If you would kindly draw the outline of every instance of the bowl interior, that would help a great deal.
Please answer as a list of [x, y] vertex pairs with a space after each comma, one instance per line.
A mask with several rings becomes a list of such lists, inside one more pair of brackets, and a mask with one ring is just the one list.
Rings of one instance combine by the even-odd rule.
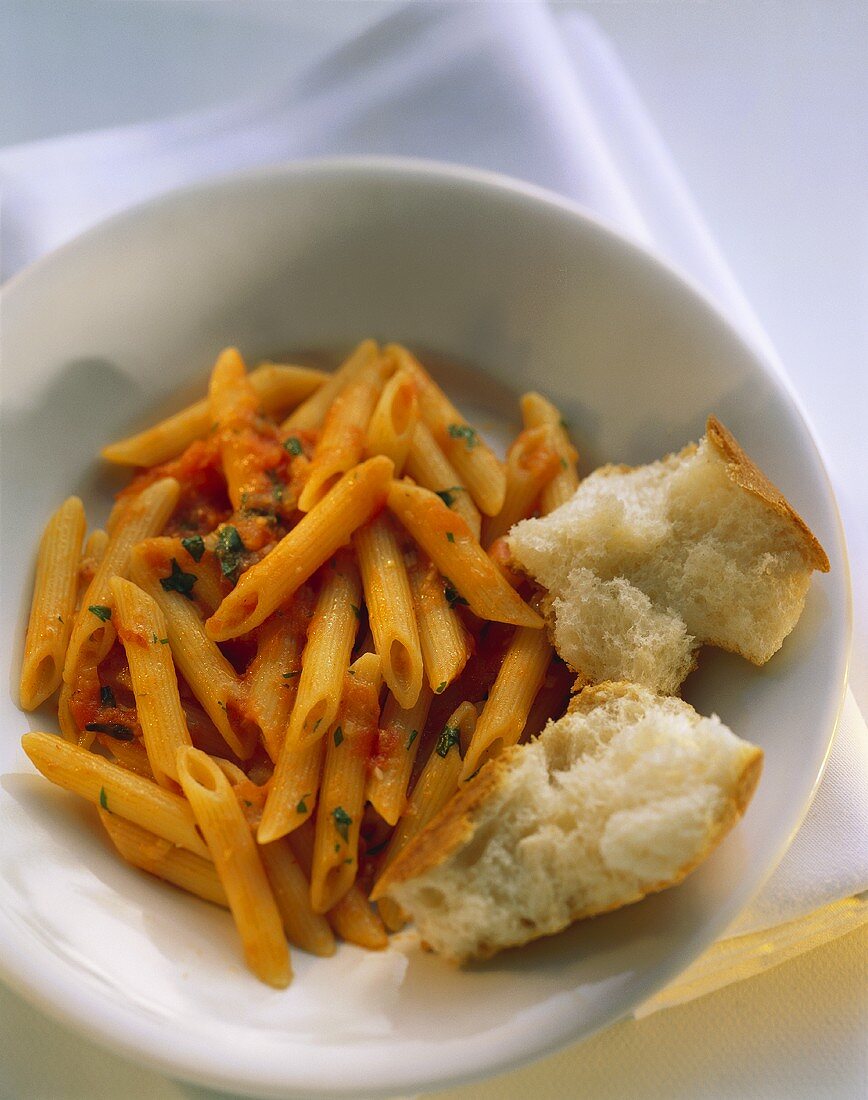
[[[654, 260], [558, 200], [484, 176], [411, 164], [346, 162], [292, 167], [236, 178], [173, 195], [108, 223], [38, 264], [6, 290], [3, 302], [2, 569], [2, 741], [0, 745], [0, 954], [9, 980], [45, 1009], [124, 1052], [183, 1076], [265, 1095], [350, 1095], [445, 1084], [521, 1062], [621, 1017], [691, 961], [729, 922], [768, 874], [801, 818], [825, 757], [841, 697], [846, 657], [847, 573], [833, 499], [810, 436], [781, 380], [754, 357], [703, 300]], [[366, 335], [406, 342], [425, 356], [483, 429], [506, 439], [517, 419], [515, 396], [530, 387], [552, 396], [571, 422], [586, 472], [602, 461], [645, 462], [700, 436], [708, 412], [717, 414], [808, 520], [833, 560], [831, 575], [815, 579], [802, 622], [764, 670], [724, 654], [706, 653], [685, 696], [766, 750], [765, 775], [747, 817], [708, 862], [681, 887], [463, 973], [415, 950], [410, 935], [379, 956], [344, 946], [332, 960], [313, 960], [295, 951], [296, 980], [284, 994], [266, 989], [242, 968], [228, 916], [117, 863], [88, 808], [34, 776], [17, 743], [25, 728], [56, 728], [49, 710], [27, 717], [16, 707], [19, 662], [36, 542], [48, 513], [70, 492], [82, 495], [92, 522], [104, 520], [113, 491], [126, 479], [96, 459], [101, 444], [139, 428], [201, 393], [217, 349], [235, 343], [250, 360], [338, 353]]]

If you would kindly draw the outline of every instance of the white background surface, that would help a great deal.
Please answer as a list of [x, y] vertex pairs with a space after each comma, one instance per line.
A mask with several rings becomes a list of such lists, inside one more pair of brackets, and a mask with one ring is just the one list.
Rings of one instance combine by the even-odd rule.
[[[868, 6], [863, 0], [713, 0], [708, 3], [631, 1], [575, 4], [592, 13], [613, 40], [716, 237], [796, 384], [829, 460], [846, 513], [864, 512], [868, 458], [865, 430], [868, 395]], [[389, 6], [381, 3], [217, 3], [152, 0], [0, 0], [0, 145], [76, 130], [140, 120], [211, 104], [293, 71], [325, 51], [334, 34], [373, 23]], [[583, 1095], [593, 1097], [855, 1097], [868, 1095], [868, 930], [864, 929], [766, 975], [638, 1023], [625, 1022], [580, 1048], [503, 1080], [441, 1095], [468, 1098]], [[11, 994], [0, 991], [0, 1099], [43, 1100], [124, 1096], [132, 1100], [205, 1097], [204, 1090], [176, 1085], [96, 1051], [45, 1020]], [[848, 528], [857, 585], [868, 586], [868, 530]], [[856, 668], [852, 685], [865, 710], [868, 703], [868, 668]], [[864, 652], [868, 622], [856, 622]]]

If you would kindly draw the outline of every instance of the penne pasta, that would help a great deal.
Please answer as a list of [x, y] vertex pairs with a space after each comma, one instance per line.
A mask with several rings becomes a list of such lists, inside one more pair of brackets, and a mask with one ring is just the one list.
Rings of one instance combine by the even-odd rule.
[[256, 654], [246, 673], [248, 703], [251, 714], [261, 730], [262, 741], [271, 759], [277, 763], [297, 694], [302, 668], [302, 655], [313, 609], [313, 594], [309, 586], [304, 586], [296, 593], [291, 605], [279, 610], [258, 629]]
[[112, 615], [110, 582], [113, 576], [127, 576], [132, 548], [145, 538], [159, 534], [175, 507], [180, 489], [178, 482], [171, 478], [164, 478], [148, 486], [138, 495], [128, 500], [117, 514], [109, 533], [109, 541], [92, 580], [83, 596], [81, 606], [76, 615], [63, 669], [63, 678], [68, 683], [74, 683], [80, 664], [92, 662], [97, 663], [109, 652], [116, 633], [111, 622]]
[[462, 518], [450, 510], [438, 496], [423, 488], [402, 481], [392, 483], [387, 496], [388, 507], [427, 554], [448, 581], [447, 598], [452, 605], [460, 597], [478, 617], [502, 622], [541, 628], [544, 622], [511, 587], [473, 536]]
[[326, 741], [325, 736], [300, 748], [292, 748], [284, 742], [270, 786], [257, 835], [260, 844], [266, 844], [290, 833], [301, 826], [312, 814], [316, 806], [320, 787], [325, 753]]
[[357, 567], [350, 554], [340, 550], [324, 568], [321, 585], [303, 654], [297, 694], [286, 735], [285, 744], [288, 752], [294, 752], [322, 738], [336, 717], [358, 625], [362, 588]]
[[430, 430], [423, 421], [419, 421], [414, 430], [405, 464], [405, 472], [421, 486], [437, 493], [445, 503], [463, 517], [474, 536], [479, 540], [481, 529], [481, 515], [468, 491], [459, 482], [459, 475], [440, 450]]
[[368, 339], [361, 342], [335, 372], [330, 375], [325, 375], [323, 383], [309, 398], [301, 403], [282, 423], [281, 430], [285, 432], [304, 430], [314, 431], [322, 427], [329, 409], [342, 388], [356, 377], [378, 358], [380, 352], [377, 343], [373, 340]]
[[381, 515], [356, 531], [353, 540], [361, 572], [370, 626], [376, 650], [382, 661], [383, 678], [402, 707], [410, 709], [417, 700], [423, 680], [423, 659], [412, 594], [402, 551], [389, 516]]
[[545, 425], [552, 429], [560, 467], [543, 489], [540, 498], [540, 511], [544, 516], [573, 497], [579, 483], [577, 468], [578, 455], [570, 440], [565, 422], [559, 409], [550, 401], [538, 393], [530, 392], [522, 396], [520, 403], [525, 428], [530, 429]]
[[[237, 715], [243, 710], [243, 685], [232, 666], [205, 632], [204, 625], [194, 604], [178, 592], [166, 590], [154, 570], [151, 561], [149, 543], [143, 543], [132, 552], [130, 563], [130, 578], [154, 600], [165, 618], [166, 634], [157, 638], [166, 637], [178, 669], [230, 749], [243, 760], [249, 757], [255, 745], [255, 737], [241, 728]], [[239, 729], [233, 723], [235, 716]]]
[[334, 935], [326, 917], [314, 911], [311, 905], [309, 882], [287, 841], [283, 839], [259, 846], [259, 852], [281, 916], [285, 933], [290, 943], [321, 957], [332, 956], [335, 951]]
[[385, 821], [394, 826], [405, 809], [408, 785], [433, 698], [432, 690], [425, 684], [412, 708], [402, 709], [392, 693], [387, 697], [380, 721], [377, 748], [367, 785], [366, 798]]
[[487, 515], [496, 515], [502, 508], [506, 485], [505, 475], [502, 464], [475, 429], [471, 427], [408, 349], [393, 344], [386, 347], [386, 353], [392, 357], [399, 369], [409, 370], [416, 380], [420, 414], [432, 433], [439, 447], [459, 475], [458, 482], [468, 489], [479, 509]]
[[264, 559], [243, 573], [236, 586], [206, 623], [207, 634], [215, 641], [223, 641], [244, 633], [259, 625], [348, 540], [356, 529], [373, 516], [384, 504], [393, 468], [391, 461], [382, 455], [364, 462], [343, 476], [337, 484], [277, 545]]
[[292, 975], [288, 950], [279, 911], [249, 827], [228, 780], [218, 766], [204, 753], [192, 747], [184, 747], [178, 750], [177, 771], [181, 785], [200, 828], [205, 837], [243, 945], [247, 966], [263, 981], [277, 988], [287, 987]]
[[228, 899], [212, 861], [181, 848], [145, 829], [100, 807], [98, 811], [101, 822], [119, 854], [126, 862], [209, 902], [228, 908]]
[[425, 669], [429, 685], [435, 693], [440, 694], [460, 675], [466, 665], [469, 655], [467, 636], [458, 614], [446, 597], [443, 580], [438, 570], [430, 563], [424, 563], [418, 559], [409, 567], [409, 576]]
[[[429, 824], [457, 791], [462, 768], [460, 749], [462, 742], [471, 739], [477, 718], [476, 710], [471, 703], [464, 702], [452, 713], [440, 734], [418, 780], [382, 858], [379, 871], [380, 876], [401, 851]], [[371, 900], [379, 900], [377, 883], [371, 891]]]
[[238, 350], [230, 347], [221, 352], [212, 370], [209, 385], [209, 415], [219, 440], [221, 461], [230, 501], [236, 511], [242, 507], [244, 491], [248, 481], [250, 461], [250, 442], [245, 433], [256, 414], [259, 402], [256, 394], [248, 379], [245, 365]]
[[22, 747], [33, 764], [50, 781], [78, 795], [110, 812], [133, 822], [174, 844], [202, 856], [208, 856], [208, 851], [196, 827], [196, 822], [188, 804], [182, 797], [102, 757], [48, 733], [32, 732], [22, 736]]
[[[99, 735], [100, 743], [109, 748], [114, 758], [120, 765], [136, 774], [153, 781], [154, 775], [145, 748], [140, 740], [122, 741], [106, 737], [106, 735]], [[104, 743], [110, 741], [109, 746]]]
[[490, 758], [506, 747], [518, 742], [527, 721], [533, 702], [545, 679], [553, 654], [553, 649], [546, 632], [527, 628], [518, 628], [504, 656], [500, 670], [479, 717], [471, 743], [465, 755], [462, 780], [466, 781]]
[[20, 677], [20, 698], [23, 709], [33, 710], [53, 694], [61, 684], [64, 662], [75, 619], [79, 566], [86, 522], [83, 506], [80, 498], [70, 497], [56, 511], [47, 524], [41, 540], [37, 560], [36, 573]]
[[[219, 606], [224, 596], [224, 583], [218, 558], [213, 554], [204, 555], [205, 545], [202, 541], [202, 552], [197, 551], [198, 559], [192, 555], [188, 547], [194, 544], [191, 540], [178, 537], [161, 536], [148, 539], [148, 559], [152, 568], [158, 575], [168, 577], [174, 570], [196, 578], [190, 585], [189, 594], [203, 612], [210, 615]], [[173, 559], [178, 564], [175, 570], [172, 565]]]
[[130, 581], [115, 576], [111, 582], [115, 626], [127, 656], [145, 748], [156, 781], [163, 786], [172, 786], [177, 783], [176, 758], [179, 747], [192, 744], [180, 700], [171, 650], [161, 640], [167, 637], [166, 620], [155, 601]]
[[535, 504], [546, 486], [561, 468], [561, 458], [557, 448], [553, 428], [547, 424], [534, 428], [526, 429], [518, 435], [509, 450], [506, 463], [506, 493], [501, 511], [495, 517], [488, 517], [483, 526], [483, 545], [488, 549], [495, 540], [505, 535], [516, 522], [531, 515]]
[[[208, 435], [212, 427], [208, 398], [204, 398], [142, 432], [107, 446], [101, 451], [102, 457], [116, 464], [132, 466], [152, 467], [177, 457], [193, 442]], [[278, 414], [306, 399], [318, 389], [328, 377], [324, 372], [301, 367], [267, 364], [251, 372], [249, 380], [264, 411], [270, 414]]]
[[379, 708], [378, 698], [381, 681], [381, 662], [377, 654], [365, 654], [359, 658], [348, 672], [337, 720], [326, 737], [326, 753], [317, 812], [315, 841], [311, 877], [311, 901], [315, 911], [323, 913], [331, 909], [351, 888], [358, 870], [358, 846], [365, 791], [368, 761], [376, 743]]
[[301, 511], [307, 512], [328, 493], [346, 472], [356, 466], [364, 456], [366, 435], [369, 422], [383, 387], [385, 363], [377, 357], [343, 387], [336, 397], [327, 415], [311, 460], [306, 481], [297, 505]]
[[386, 382], [368, 425], [366, 452], [369, 456], [381, 454], [390, 458], [394, 464], [396, 477], [401, 474], [409, 451], [419, 417], [415, 383], [411, 374], [404, 370], [399, 370]]

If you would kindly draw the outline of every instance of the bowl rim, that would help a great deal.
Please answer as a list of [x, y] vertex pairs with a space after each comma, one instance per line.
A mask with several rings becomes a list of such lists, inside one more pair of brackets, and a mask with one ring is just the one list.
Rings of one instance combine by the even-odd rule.
[[[657, 269], [661, 276], [700, 302], [793, 407], [813, 451], [834, 522], [835, 550], [840, 560], [844, 616], [840, 629], [835, 682], [829, 686], [825, 710], [826, 744], [808, 794], [794, 816], [792, 826], [754, 886], [733, 912], [724, 906], [720, 914], [684, 940], [683, 948], [660, 965], [640, 997], [621, 998], [601, 1020], [578, 1034], [567, 1026], [546, 1029], [544, 1039], [493, 1056], [485, 1051], [464, 1052], [459, 1065], [439, 1066], [437, 1075], [386, 1071], [374, 1085], [291, 1081], [267, 1071], [253, 1078], [230, 1058], [222, 1067], [200, 1059], [200, 1040], [163, 1047], [154, 1041], [160, 1030], [130, 1014], [128, 1020], [141, 1026], [119, 1029], [116, 1008], [110, 1016], [95, 997], [74, 988], [60, 990], [50, 968], [18, 957], [7, 941], [6, 921], [0, 922], [0, 978], [27, 1001], [48, 1016], [108, 1050], [160, 1072], [212, 1087], [257, 1090], [247, 1095], [331, 1097], [387, 1096], [406, 1089], [444, 1088], [506, 1072], [610, 1026], [670, 982], [706, 949], [759, 893], [789, 847], [807, 813], [823, 775], [844, 704], [853, 628], [852, 590], [844, 527], [825, 458], [806, 410], [771, 346], [763, 346], [743, 332], [690, 273], [600, 214], [550, 189], [493, 171], [422, 158], [394, 156], [329, 156], [280, 162], [224, 174], [162, 192], [98, 222], [20, 270], [0, 286], [0, 311], [11, 296], [26, 288], [61, 256], [77, 251], [96, 239], [197, 193], [211, 194], [259, 180], [308, 176], [381, 175], [389, 184], [411, 179], [509, 194], [529, 204], [548, 207], [583, 223]], [[220, 1055], [211, 1049], [212, 1060]]]

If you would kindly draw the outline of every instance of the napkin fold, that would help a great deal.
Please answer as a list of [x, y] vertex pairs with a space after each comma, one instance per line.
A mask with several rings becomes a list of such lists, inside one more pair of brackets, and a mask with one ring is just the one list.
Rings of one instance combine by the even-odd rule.
[[[395, 10], [360, 36], [338, 43], [328, 55], [299, 74], [245, 100], [166, 120], [37, 142], [0, 151], [0, 273], [4, 278], [92, 225], [130, 205], [212, 175], [293, 159], [334, 154], [379, 154], [421, 156], [500, 171], [561, 192], [662, 254], [701, 285], [759, 352], [778, 363], [768, 339], [716, 247], [670, 157], [611, 46], [588, 15], [543, 4], [410, 4]], [[811, 809], [786, 856], [758, 898], [732, 929], [676, 982], [642, 1007], [639, 1014], [684, 1001], [774, 965], [868, 920], [868, 730], [853, 697], [848, 693], [827, 769]]]

